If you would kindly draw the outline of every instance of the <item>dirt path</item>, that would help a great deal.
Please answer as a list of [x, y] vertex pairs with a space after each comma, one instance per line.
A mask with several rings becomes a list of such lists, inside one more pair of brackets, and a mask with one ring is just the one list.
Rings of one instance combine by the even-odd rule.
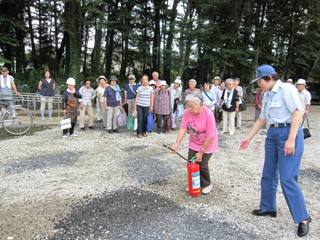
[[[210, 195], [192, 199], [185, 194], [186, 180], [186, 167], [184, 162], [161, 147], [163, 143], [174, 143], [177, 131], [166, 135], [153, 133], [145, 139], [138, 139], [124, 130], [119, 134], [109, 135], [101, 130], [81, 132], [77, 138], [61, 139], [61, 132], [58, 128], [35, 133], [34, 135], [0, 141], [0, 239], [224, 239], [298, 239], [295, 235], [296, 227], [293, 223], [280, 187], [278, 197], [278, 217], [274, 219], [254, 217], [250, 214], [251, 210], [259, 206], [260, 190], [260, 181], [264, 152], [263, 147], [264, 135], [258, 135], [248, 151], [239, 152], [238, 148], [240, 140], [253, 123], [253, 109], [249, 108], [244, 117], [243, 128], [232, 137], [226, 135], [220, 136], [220, 150], [210, 161], [211, 175], [214, 188]], [[320, 117], [320, 107], [314, 107], [311, 111], [311, 127], [312, 138], [305, 141], [305, 151], [299, 180], [303, 189], [309, 211], [313, 219], [310, 233], [306, 239], [320, 239], [320, 204], [319, 200], [320, 184], [320, 128], [318, 124]], [[186, 155], [187, 149], [187, 137], [181, 152]]]

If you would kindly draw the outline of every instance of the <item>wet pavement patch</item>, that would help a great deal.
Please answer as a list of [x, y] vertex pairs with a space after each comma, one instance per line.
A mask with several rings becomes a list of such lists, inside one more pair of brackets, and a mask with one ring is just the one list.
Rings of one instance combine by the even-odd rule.
[[255, 234], [244, 231], [232, 223], [227, 222], [205, 217], [202, 214], [193, 212], [180, 206], [176, 203], [164, 197], [151, 192], [136, 189], [134, 190], [123, 190], [86, 200], [74, 206], [69, 216], [59, 221], [54, 228], [56, 233], [50, 238], [55, 240], [66, 239], [115, 239], [119, 240], [124, 239], [138, 240], [153, 239], [202, 239], [235, 239], [239, 240], [244, 239], [259, 239]]
[[141, 145], [143, 146], [130, 146], [123, 149], [124, 151], [129, 153], [134, 152], [136, 152], [144, 150], [149, 147], [145, 145]]
[[151, 184], [153, 183], [164, 182], [170, 178], [175, 172], [174, 168], [166, 162], [156, 158], [152, 157], [134, 157], [132, 156], [127, 158], [124, 162], [125, 167], [127, 170], [128, 174], [131, 178], [135, 179], [140, 183]]
[[61, 152], [63, 153], [53, 154], [49, 154], [41, 155], [30, 158], [24, 159], [20, 159], [9, 163], [6, 167], [5, 172], [10, 174], [21, 173], [25, 171], [31, 171], [48, 168], [53, 167], [71, 166], [72, 165], [78, 160], [81, 154], [82, 153], [68, 152]]
[[300, 170], [299, 175], [299, 177], [302, 181], [307, 182], [314, 182], [318, 184], [320, 181], [320, 171], [319, 169], [317, 170], [309, 168], [308, 169], [304, 169]]

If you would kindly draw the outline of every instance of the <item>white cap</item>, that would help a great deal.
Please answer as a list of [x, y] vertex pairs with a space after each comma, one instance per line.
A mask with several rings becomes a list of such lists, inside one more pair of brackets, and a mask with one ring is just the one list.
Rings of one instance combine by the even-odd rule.
[[154, 80], [150, 80], [149, 83], [149, 85], [156, 85], [156, 82]]
[[221, 79], [219, 76], [216, 76], [212, 79], [215, 80], [219, 80], [220, 83]]
[[298, 79], [297, 83], [295, 84], [298, 85], [306, 85], [306, 81], [303, 79]]
[[174, 83], [178, 83], [180, 86], [182, 83], [181, 78], [179, 77], [177, 77], [174, 82]]
[[292, 84], [293, 80], [292, 79], [288, 79], [287, 82], [291, 82]]
[[168, 86], [166, 82], [167, 81], [162, 80], [164, 81], [161, 81], [159, 86], [161, 87], [162, 86]]
[[193, 82], [196, 86], [197, 82], [195, 79], [190, 79], [189, 82], [189, 83]]
[[75, 79], [71, 77], [67, 79], [66, 83], [67, 85], [71, 85], [75, 86]]

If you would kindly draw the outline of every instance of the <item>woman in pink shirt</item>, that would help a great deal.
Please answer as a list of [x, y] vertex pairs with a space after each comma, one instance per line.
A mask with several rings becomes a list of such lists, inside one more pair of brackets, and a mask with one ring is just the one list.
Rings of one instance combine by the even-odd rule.
[[218, 150], [218, 136], [214, 116], [211, 110], [205, 106], [203, 106], [203, 99], [202, 95], [198, 94], [191, 94], [186, 97], [186, 101], [187, 107], [184, 112], [180, 129], [177, 138], [176, 143], [171, 147], [177, 152], [182, 141], [184, 136], [187, 132], [190, 134], [189, 141], [189, 146], [188, 159], [190, 159], [194, 156], [196, 156], [196, 161], [200, 166], [200, 182], [202, 189], [202, 194], [208, 194], [212, 189], [212, 185], [210, 179], [210, 175], [208, 163], [213, 153]]

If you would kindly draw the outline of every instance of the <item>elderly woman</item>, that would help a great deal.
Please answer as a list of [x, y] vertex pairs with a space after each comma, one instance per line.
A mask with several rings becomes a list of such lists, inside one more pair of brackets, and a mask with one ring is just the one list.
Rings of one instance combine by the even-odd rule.
[[63, 138], [67, 138], [68, 136], [72, 136], [76, 137], [78, 135], [74, 133], [74, 130], [77, 120], [78, 98], [79, 100], [81, 97], [79, 91], [75, 89], [75, 79], [73, 78], [68, 78], [66, 84], [67, 84], [67, 88], [64, 92], [63, 97], [63, 107], [64, 117], [66, 118], [70, 118], [71, 120], [71, 127], [72, 128], [63, 130]]
[[204, 105], [206, 106], [214, 112], [215, 110], [215, 106], [217, 101], [216, 96], [213, 90], [210, 90], [210, 84], [209, 82], [205, 82], [203, 86], [203, 90], [202, 94], [204, 101]]
[[46, 104], [48, 104], [48, 116], [49, 120], [52, 120], [53, 103], [53, 99], [55, 92], [55, 82], [51, 77], [49, 70], [47, 68], [44, 73], [44, 79], [41, 80], [38, 85], [38, 89], [41, 96], [41, 100], [40, 111], [42, 121], [46, 120], [45, 119], [44, 114], [45, 116], [45, 112]]
[[179, 113], [178, 112], [179, 110], [178, 105], [180, 104], [182, 92], [181, 82], [181, 78], [179, 77], [177, 77], [174, 82], [169, 88], [169, 90], [171, 97], [172, 118], [172, 129], [175, 129], [176, 127], [176, 121], [178, 117]]
[[116, 133], [118, 133], [118, 129], [117, 119], [116, 119], [119, 109], [122, 109], [122, 105], [121, 90], [118, 84], [119, 82], [118, 78], [116, 76], [112, 75], [109, 80], [110, 80], [110, 85], [106, 88], [104, 93], [105, 101], [105, 109], [107, 113], [107, 130], [109, 134]]
[[200, 90], [197, 88], [196, 87], [197, 83], [195, 79], [190, 79], [188, 85], [189, 83], [189, 88], [185, 90], [185, 91], [182, 95], [182, 102], [186, 107], [186, 103], [185, 98], [186, 100], [187, 95], [194, 93], [195, 94], [201, 94]]
[[230, 78], [226, 80], [226, 84], [227, 88], [223, 91], [221, 98], [222, 102], [223, 118], [223, 131], [220, 133], [227, 133], [227, 129], [229, 132], [230, 136], [234, 135], [235, 127], [235, 118], [236, 110], [238, 113], [239, 109], [239, 99], [237, 90], [234, 87], [234, 82], [232, 78]]
[[143, 75], [141, 82], [142, 85], [138, 87], [137, 91], [137, 95], [135, 103], [135, 115], [137, 116], [138, 120], [137, 137], [139, 138], [146, 137], [148, 116], [149, 112], [153, 112], [154, 98], [154, 92], [153, 88], [149, 86], [148, 76], [147, 75]]
[[97, 78], [99, 86], [98, 87], [95, 91], [96, 91], [97, 101], [97, 109], [99, 109], [100, 115], [100, 116], [102, 119], [104, 128], [108, 127], [107, 126], [107, 113], [105, 109], [105, 104], [104, 93], [107, 86], [108, 88], [107, 80], [105, 76], [102, 75]]
[[[239, 110], [241, 110], [242, 103], [244, 103], [244, 93], [243, 88], [239, 85], [240, 83], [240, 78], [235, 78], [234, 81], [234, 88], [237, 90], [239, 99]], [[236, 126], [239, 130], [241, 128], [242, 116], [242, 115], [241, 111], [237, 111], [236, 114]]]
[[167, 89], [167, 85], [166, 81], [161, 81], [159, 88], [156, 89], [155, 93], [154, 108], [156, 116], [157, 122], [157, 132], [160, 133], [165, 133], [167, 130], [167, 124], [169, 117], [171, 113], [171, 95], [169, 91]]
[[202, 190], [202, 194], [208, 194], [212, 189], [212, 184], [211, 184], [209, 168], [208, 163], [213, 153], [218, 150], [218, 136], [213, 114], [211, 110], [205, 106], [203, 106], [203, 98], [201, 94], [189, 94], [186, 98], [186, 103], [187, 107], [184, 113], [182, 120], [181, 126], [177, 137], [176, 142], [172, 147], [173, 151], [177, 151], [182, 141], [184, 136], [187, 132], [190, 134], [189, 141], [189, 148], [188, 159], [190, 159], [194, 156], [196, 156], [196, 161], [200, 166], [200, 183]]

